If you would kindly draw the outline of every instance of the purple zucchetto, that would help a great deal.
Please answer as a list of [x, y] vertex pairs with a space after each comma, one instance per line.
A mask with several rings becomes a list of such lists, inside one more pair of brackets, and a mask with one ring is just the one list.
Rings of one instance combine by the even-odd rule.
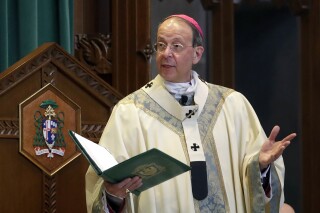
[[185, 20], [189, 23], [193, 25], [197, 30], [201, 36], [203, 40], [203, 32], [201, 28], [197, 22], [198, 21], [196, 21], [192, 18], [186, 15], [182, 14], [175, 14], [177, 15], [172, 15], [166, 18], [165, 20], [173, 17], [177, 17], [181, 18]]

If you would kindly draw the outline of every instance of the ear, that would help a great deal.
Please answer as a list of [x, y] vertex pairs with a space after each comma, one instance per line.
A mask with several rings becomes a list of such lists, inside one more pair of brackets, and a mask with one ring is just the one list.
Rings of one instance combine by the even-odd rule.
[[204, 48], [202, 46], [198, 46], [194, 48], [194, 54], [193, 52], [194, 56], [193, 54], [193, 61], [192, 59], [193, 64], [197, 64], [200, 60], [204, 51]]

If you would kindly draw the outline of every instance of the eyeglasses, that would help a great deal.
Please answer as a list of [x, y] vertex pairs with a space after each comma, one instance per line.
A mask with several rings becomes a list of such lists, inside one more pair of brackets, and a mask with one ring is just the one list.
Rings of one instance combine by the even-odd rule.
[[[174, 43], [169, 45], [169, 49], [174, 53], [180, 53], [187, 47], [194, 47], [192, 46], [185, 46], [180, 43]], [[154, 50], [159, 53], [162, 53], [167, 49], [168, 45], [162, 42], [158, 42], [154, 44]]]

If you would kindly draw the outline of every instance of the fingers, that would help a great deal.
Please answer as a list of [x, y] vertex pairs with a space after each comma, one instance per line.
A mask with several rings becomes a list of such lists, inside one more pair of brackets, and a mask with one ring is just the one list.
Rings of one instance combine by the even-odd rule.
[[127, 190], [132, 191], [138, 188], [142, 185], [142, 179], [139, 177], [137, 176], [133, 178], [128, 182], [124, 185], [123, 186], [122, 188], [129, 189]]
[[285, 137], [282, 141], [290, 141], [296, 137], [296, 133], [293, 133]]
[[291, 140], [292, 140], [296, 137], [296, 133], [293, 133], [287, 136], [281, 141], [280, 142], [280, 149], [281, 155], [282, 153], [286, 147], [290, 145], [291, 144]]
[[276, 157], [280, 157], [278, 156], [282, 155], [283, 151], [287, 148], [286, 147], [290, 145], [290, 141], [284, 141], [286, 142], [282, 142], [279, 147], [277, 153], [276, 151], [277, 154], [275, 155], [279, 155]]
[[132, 178], [127, 178], [122, 181], [118, 183], [117, 184], [119, 188], [125, 188], [123, 187], [130, 183], [131, 180], [132, 182]]
[[296, 137], [296, 133], [293, 133], [287, 136], [281, 141], [280, 140], [279, 147], [280, 145], [279, 150], [281, 153], [282, 155], [282, 153], [286, 147], [290, 145], [291, 144], [291, 140], [292, 140]]
[[291, 142], [289, 141], [282, 141], [281, 144], [280, 149], [282, 149], [282, 151], [288, 146], [289, 146]]
[[287, 136], [280, 141], [276, 142], [276, 138], [279, 133], [280, 129], [280, 127], [276, 125], [277, 126], [274, 126], [270, 134], [268, 139], [262, 146], [259, 157], [259, 164], [261, 168], [264, 168], [269, 164], [273, 162], [281, 156], [286, 148], [286, 147], [290, 145], [292, 140], [296, 137], [296, 133], [292, 133]]
[[278, 142], [278, 147], [276, 152], [275, 152], [277, 157], [275, 158], [278, 158], [291, 143], [292, 142], [290, 141], [296, 137], [296, 133], [293, 133], [291, 134], [286, 137], [281, 141], [280, 142], [279, 144]]
[[280, 130], [280, 127], [276, 125], [277, 126], [274, 126], [269, 136], [269, 140], [271, 141], [275, 141], [276, 138]]
[[105, 185], [104, 183], [107, 192], [112, 195], [118, 197], [125, 198], [128, 193], [138, 188], [142, 185], [142, 179], [138, 176], [131, 178], [127, 178], [120, 182], [115, 184], [110, 183], [106, 181], [105, 180]]
[[[274, 126], [269, 136], [269, 140], [274, 142], [275, 140], [276, 142], [276, 138], [280, 131], [280, 127], [277, 125], [275, 126]], [[296, 133], [291, 133], [291, 134], [285, 137], [282, 141], [282, 142], [289, 141], [290, 141], [296, 137]]]

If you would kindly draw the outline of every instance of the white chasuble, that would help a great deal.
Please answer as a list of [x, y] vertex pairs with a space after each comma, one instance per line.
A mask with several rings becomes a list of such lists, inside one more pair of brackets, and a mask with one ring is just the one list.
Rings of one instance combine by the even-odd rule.
[[[156, 148], [187, 164], [193, 159], [206, 161], [207, 173], [208, 196], [200, 201], [193, 198], [190, 172], [182, 174], [143, 192], [139, 196], [131, 195], [127, 202], [127, 212], [147, 213], [166, 213], [223, 212], [240, 213], [255, 212], [279, 212], [279, 207], [283, 202], [283, 181], [284, 169], [283, 162], [281, 157], [271, 165], [271, 176], [272, 197], [269, 203], [265, 203], [265, 196], [261, 185], [258, 158], [259, 148], [266, 138], [265, 134], [253, 109], [243, 95], [230, 89], [206, 83], [196, 77], [198, 85], [196, 89], [194, 99], [195, 105], [186, 107], [180, 105], [164, 87], [162, 78], [158, 76], [142, 88], [123, 99], [115, 106], [100, 140], [100, 144], [108, 149], [115, 157], [118, 163], [152, 148]], [[101, 193], [103, 180], [96, 175], [94, 171], [90, 166], [86, 175], [86, 195], [88, 212], [98, 212], [102, 210]], [[202, 150], [199, 155], [191, 156], [189, 144], [195, 142]], [[195, 118], [187, 121], [188, 113], [194, 113]]]

